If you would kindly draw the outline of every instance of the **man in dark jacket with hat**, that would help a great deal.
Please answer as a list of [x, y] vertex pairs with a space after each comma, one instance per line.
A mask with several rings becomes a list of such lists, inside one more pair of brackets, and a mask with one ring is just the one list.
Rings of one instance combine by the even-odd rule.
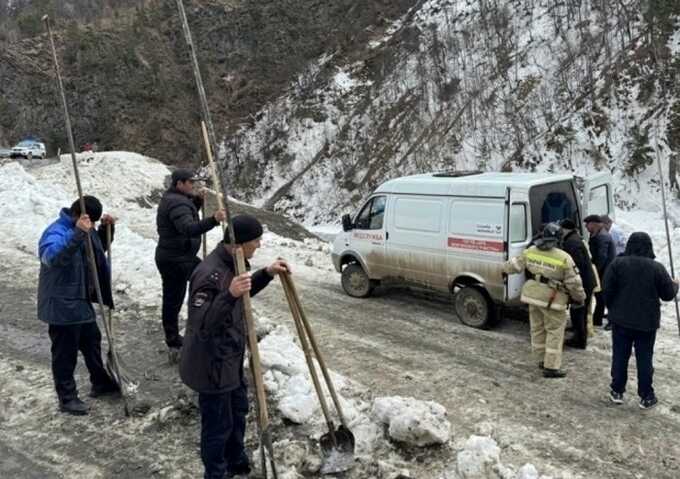
[[635, 351], [638, 379], [638, 394], [640, 398], [640, 407], [645, 410], [653, 407], [658, 403], [652, 386], [653, 376], [653, 353], [657, 330], [660, 326], [660, 300], [669, 301], [675, 297], [678, 291], [678, 280], [671, 278], [663, 265], [655, 261], [651, 238], [645, 232], [636, 232], [629, 237], [624, 254], [613, 261], [606, 273], [603, 292], [612, 325], [612, 359], [610, 400], [616, 404], [622, 404], [627, 380], [628, 363], [633, 346]]
[[[592, 262], [595, 266], [603, 288], [607, 268], [616, 256], [616, 247], [613, 240], [607, 231], [603, 219], [598, 215], [589, 215], [583, 220], [590, 235], [589, 242], [589, 247], [592, 258]], [[602, 326], [605, 310], [605, 303], [602, 291], [595, 294], [596, 303], [593, 318], [593, 324], [596, 326]], [[604, 329], [610, 329], [609, 323]]]
[[[91, 303], [97, 299], [87, 255], [86, 242], [89, 234], [94, 250], [99, 281], [104, 302], [108, 307], [113, 308], [110, 273], [105, 254], [106, 225], [115, 223], [114, 217], [102, 214], [102, 206], [98, 199], [92, 196], [84, 196], [86, 213], [81, 212], [81, 203], [77, 200], [68, 208], [62, 208], [58, 219], [44, 231], [39, 241], [40, 272], [37, 298], [39, 319], [47, 323], [51, 343], [52, 371], [61, 412], [77, 415], [87, 415], [88, 407], [79, 399], [74, 376], [79, 350], [82, 354], [89, 372], [92, 386], [90, 397], [119, 392], [119, 388], [105, 370], [101, 355], [101, 334], [96, 322], [96, 315]], [[94, 233], [94, 225], [101, 217], [101, 224], [98, 231]]]
[[562, 243], [562, 249], [571, 256], [578, 270], [586, 294], [586, 298], [582, 307], [578, 307], [574, 304], [570, 309], [570, 317], [574, 332], [573, 336], [565, 342], [565, 345], [580, 349], [585, 349], [587, 345], [587, 316], [592, 295], [595, 285], [595, 279], [593, 275], [592, 263], [587, 249], [583, 241], [576, 228], [575, 222], [570, 219], [564, 219], [560, 223], [563, 232]]
[[182, 338], [179, 332], [178, 317], [186, 292], [187, 282], [191, 274], [200, 261], [197, 255], [201, 242], [201, 235], [217, 226], [226, 217], [223, 210], [215, 212], [213, 216], [201, 220], [198, 213], [203, 201], [202, 197], [194, 193], [195, 176], [191, 170], [179, 169], [173, 172], [171, 178], [171, 186], [162, 196], [157, 213], [157, 230], [159, 238], [155, 255], [156, 264], [162, 279], [162, 322], [166, 341], [171, 353], [171, 360], [175, 361], [182, 344]]
[[[180, 376], [185, 384], [199, 393], [199, 406], [201, 414], [201, 456], [205, 469], [204, 479], [217, 479], [250, 472], [249, 461], [244, 449], [244, 438], [248, 406], [246, 382], [243, 367], [246, 345], [246, 335], [242, 296], [248, 291], [252, 297], [267, 286], [274, 276], [289, 269], [285, 261], [279, 260], [253, 273], [245, 272], [235, 277], [235, 266], [227, 229], [224, 241], [195, 269], [190, 282], [189, 311], [185, 338], [180, 361]], [[251, 215], [240, 215], [232, 218], [236, 246], [242, 249], [247, 262], [259, 247], [263, 230], [259, 221]]]

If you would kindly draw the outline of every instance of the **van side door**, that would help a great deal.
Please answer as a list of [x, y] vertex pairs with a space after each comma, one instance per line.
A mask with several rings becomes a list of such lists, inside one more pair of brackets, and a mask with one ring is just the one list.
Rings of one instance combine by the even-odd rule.
[[[506, 260], [520, 255], [528, 246], [531, 242], [530, 211], [527, 192], [508, 188], [506, 192], [505, 222], [504, 231], [504, 251]], [[507, 275], [504, 280], [504, 298], [506, 302], [515, 300], [519, 298], [521, 294], [521, 289], [526, 279], [523, 274]]]
[[385, 243], [386, 239], [385, 226], [386, 212], [388, 199], [386, 195], [378, 195], [370, 198], [361, 209], [355, 218], [351, 232], [351, 249], [355, 251], [371, 279], [379, 279], [383, 277], [385, 268]]
[[613, 199], [612, 177], [610, 173], [606, 172], [600, 172], [585, 178], [582, 200], [583, 218], [589, 215], [595, 214], [600, 215], [607, 215], [614, 219], [615, 211]]

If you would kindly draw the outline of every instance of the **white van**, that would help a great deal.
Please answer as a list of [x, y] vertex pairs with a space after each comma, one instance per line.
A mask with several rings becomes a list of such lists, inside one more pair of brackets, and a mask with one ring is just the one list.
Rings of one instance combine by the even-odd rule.
[[478, 328], [490, 327], [499, 315], [497, 305], [518, 303], [524, 275], [503, 276], [500, 267], [509, 258], [520, 254], [547, 223], [569, 218], [583, 226], [582, 219], [589, 214], [605, 214], [615, 217], [610, 173], [598, 173], [585, 179], [566, 174], [451, 172], [443, 172], [403, 177], [388, 181], [378, 187], [353, 217], [343, 215], [343, 231], [335, 238], [332, 255], [334, 266], [342, 276], [342, 287], [352, 297], [367, 297], [382, 280], [392, 280], [453, 294], [455, 311], [463, 323]]

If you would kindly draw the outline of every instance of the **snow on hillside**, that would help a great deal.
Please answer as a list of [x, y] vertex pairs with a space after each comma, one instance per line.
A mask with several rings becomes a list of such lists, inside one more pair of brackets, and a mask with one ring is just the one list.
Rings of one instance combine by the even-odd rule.
[[[341, 214], [354, 207], [381, 182], [397, 176], [442, 169], [523, 170], [586, 174], [609, 169], [617, 178], [617, 199], [622, 207], [651, 209], [659, 201], [656, 168], [652, 162], [657, 141], [666, 172], [669, 154], [666, 130], [674, 97], [661, 97], [652, 70], [647, 69], [640, 17], [629, 13], [637, 11], [636, 2], [568, 2], [508, 0], [493, 2], [429, 0], [420, 3], [371, 44], [362, 59], [348, 63], [327, 54], [291, 85], [289, 94], [263, 108], [254, 127], [246, 127], [226, 145], [230, 155], [225, 167], [235, 176], [246, 200], [286, 212], [304, 223], [337, 222]], [[678, 55], [678, 31], [668, 41], [669, 52]], [[261, 171], [257, 183], [249, 180], [253, 171]]]

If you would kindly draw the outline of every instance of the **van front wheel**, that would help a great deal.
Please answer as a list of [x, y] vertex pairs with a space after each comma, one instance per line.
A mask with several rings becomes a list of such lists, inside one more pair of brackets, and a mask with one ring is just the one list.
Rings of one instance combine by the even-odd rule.
[[367, 274], [359, 264], [354, 263], [346, 266], [342, 271], [341, 278], [342, 287], [347, 294], [352, 297], [363, 298], [367, 297], [371, 294], [374, 285]]
[[454, 305], [456, 313], [462, 323], [468, 326], [480, 329], [486, 329], [493, 323], [494, 309], [493, 305], [487, 294], [479, 287], [474, 286], [465, 286], [455, 293], [454, 300]]

